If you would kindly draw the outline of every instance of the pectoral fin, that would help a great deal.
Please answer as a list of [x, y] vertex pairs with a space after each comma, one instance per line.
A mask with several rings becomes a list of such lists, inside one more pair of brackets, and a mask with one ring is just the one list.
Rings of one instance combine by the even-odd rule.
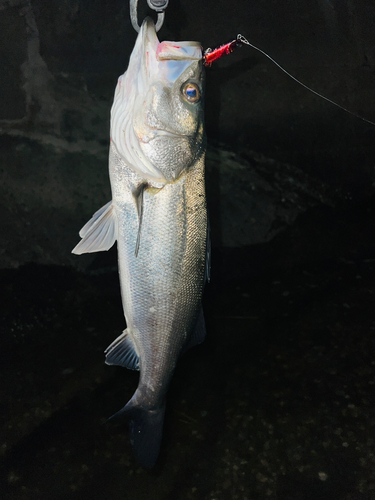
[[139, 357], [134, 346], [134, 344], [131, 338], [131, 334], [127, 328], [114, 342], [112, 342], [105, 351], [106, 358], [105, 363], [109, 365], [116, 365], [125, 367], [134, 370], [139, 370]]
[[133, 194], [136, 204], [139, 222], [137, 238], [135, 250], [135, 256], [137, 257], [138, 255], [140, 243], [141, 236], [141, 232], [143, 216], [143, 210], [144, 192], [148, 185], [147, 183], [142, 183], [133, 193]]
[[82, 239], [71, 252], [78, 255], [85, 253], [90, 253], [109, 250], [113, 245], [117, 238], [117, 220], [115, 216], [112, 200], [95, 213], [91, 219], [84, 225], [79, 234]]

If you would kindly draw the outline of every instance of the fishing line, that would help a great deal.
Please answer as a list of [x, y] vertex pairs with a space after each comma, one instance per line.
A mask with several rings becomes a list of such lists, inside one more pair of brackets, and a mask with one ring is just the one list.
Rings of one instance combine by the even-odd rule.
[[242, 34], [238, 34], [236, 39], [226, 44], [220, 46], [214, 49], [208, 49], [204, 52], [203, 61], [205, 66], [211, 66], [212, 62], [220, 58], [225, 55], [232, 53], [236, 48], [243, 45], [247, 45], [256, 50], [265, 56], [288, 76], [300, 85], [317, 96], [323, 99], [355, 117], [375, 126], [375, 122], [374, 122], [363, 117], [340, 105], [334, 101], [317, 92], [300, 81], [285, 69], [263, 50], [250, 43]]

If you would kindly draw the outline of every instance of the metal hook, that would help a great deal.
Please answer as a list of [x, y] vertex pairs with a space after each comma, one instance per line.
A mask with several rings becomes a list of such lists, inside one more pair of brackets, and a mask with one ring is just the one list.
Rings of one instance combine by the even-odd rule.
[[[168, 5], [169, 0], [147, 0], [149, 7], [157, 12], [157, 20], [155, 28], [157, 33], [163, 25], [165, 15], [164, 11]], [[140, 26], [138, 25], [138, 21], [137, 10], [138, 0], [130, 0], [130, 12], [131, 22], [134, 29], [138, 32], [140, 31]]]
[[161, 12], [165, 11], [168, 5], [169, 1], [170, 0], [147, 0], [149, 7], [157, 12]]

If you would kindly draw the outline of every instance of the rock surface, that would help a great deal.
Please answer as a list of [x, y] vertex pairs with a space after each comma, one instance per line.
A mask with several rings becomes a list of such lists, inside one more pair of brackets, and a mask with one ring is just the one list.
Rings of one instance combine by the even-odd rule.
[[[0, 142], [0, 231], [3, 236], [0, 251], [0, 267], [13, 268], [28, 262], [71, 265], [84, 270], [91, 264], [93, 257], [78, 259], [70, 255], [80, 228], [97, 208], [110, 198], [107, 168], [109, 113], [116, 81], [125, 68], [136, 37], [129, 20], [127, 2], [83, 1], [0, 0], [2, 70], [0, 74]], [[212, 145], [208, 157], [207, 181], [214, 226], [214, 245], [234, 247], [267, 241], [313, 203], [327, 203], [327, 186], [331, 190], [329, 203], [335, 202], [334, 192], [340, 196], [364, 200], [373, 192], [375, 152], [373, 148], [374, 126], [365, 123], [321, 100], [288, 78], [266, 58], [247, 46], [207, 70], [206, 102], [208, 138]], [[307, 0], [294, 7], [262, 2], [203, 3], [193, 0], [187, 3], [171, 1], [160, 37], [164, 39], [200, 39], [204, 47], [222, 43], [241, 32], [268, 52], [299, 79], [356, 112], [374, 121], [374, 7], [370, 5], [321, 1], [312, 7]], [[140, 18], [147, 11], [140, 1]]]
[[375, 245], [370, 233], [375, 205], [363, 209], [352, 207], [352, 211], [312, 208], [270, 242], [239, 249], [214, 250], [211, 282], [206, 289], [204, 305], [208, 334], [206, 341], [181, 358], [170, 388], [161, 454], [154, 471], [139, 468], [133, 457], [126, 426], [101, 425], [130, 398], [137, 384], [137, 373], [104, 365], [104, 349], [124, 328], [117, 271], [81, 273], [67, 267], [31, 265], [0, 271], [3, 314], [0, 320], [2, 339], [0, 379], [1, 421], [0, 492], [2, 500], [99, 499], [254, 500], [308, 500], [318, 498], [329, 500], [373, 500], [375, 491], [375, 414], [372, 402], [375, 379], [374, 349]]
[[[107, 168], [109, 113], [116, 79], [125, 69], [136, 36], [130, 25], [127, 1], [0, 0], [0, 180], [0, 297], [2, 312], [0, 319], [0, 498], [6, 500], [94, 499], [215, 500], [375, 500], [374, 332], [375, 262], [374, 127], [340, 111], [297, 85], [261, 55], [245, 47], [207, 70], [206, 102], [209, 145], [207, 157], [207, 191], [213, 242], [211, 283], [205, 288], [204, 307], [208, 334], [205, 342], [180, 359], [170, 390], [161, 455], [154, 471], [145, 471], [134, 462], [127, 428], [102, 424], [130, 398], [137, 384], [137, 373], [104, 365], [103, 351], [124, 328], [115, 250], [77, 258], [69, 253], [78, 240], [78, 230], [110, 196]], [[220, 2], [170, 1], [161, 38], [173, 40], [201, 39], [204, 48], [228, 41], [239, 32], [263, 49], [303, 82], [374, 122], [375, 8], [371, 2], [331, 1], [272, 2], [268, 0]]]

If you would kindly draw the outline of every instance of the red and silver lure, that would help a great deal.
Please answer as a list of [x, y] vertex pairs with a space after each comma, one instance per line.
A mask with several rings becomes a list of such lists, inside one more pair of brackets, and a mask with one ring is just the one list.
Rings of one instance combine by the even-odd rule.
[[238, 34], [236, 39], [232, 41], [225, 44], [221, 45], [214, 49], [209, 48], [205, 50], [203, 57], [203, 62], [206, 67], [211, 65], [214, 61], [220, 58], [233, 52], [236, 48], [240, 47], [244, 44], [251, 45], [241, 34]]
[[367, 119], [338, 104], [334, 101], [317, 92], [300, 81], [287, 71], [264, 51], [252, 44], [242, 35], [238, 34], [235, 40], [219, 46], [214, 49], [209, 48], [204, 51], [203, 56], [203, 63], [205, 67], [210, 67], [214, 61], [224, 56], [232, 53], [235, 49], [244, 45], [248, 45], [262, 54], [266, 57], [287, 75], [300, 85], [317, 96], [323, 99], [355, 117], [375, 126], [375, 122]]

